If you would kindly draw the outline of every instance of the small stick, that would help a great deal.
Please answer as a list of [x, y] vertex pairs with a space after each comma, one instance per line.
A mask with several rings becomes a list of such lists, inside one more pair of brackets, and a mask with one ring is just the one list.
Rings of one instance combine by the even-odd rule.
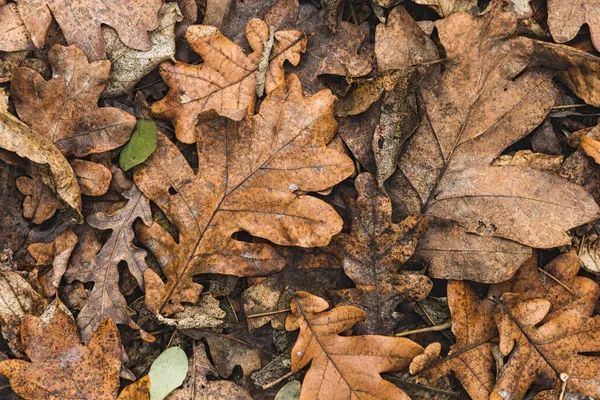
[[443, 330], [451, 328], [452, 324], [451, 320], [445, 323], [440, 325], [417, 329], [409, 331], [402, 332], [395, 335], [397, 337], [402, 337], [414, 334], [421, 333], [430, 332], [443, 331]]
[[570, 378], [568, 374], [564, 373], [561, 373], [560, 376], [561, 381], [563, 382], [559, 398], [559, 400], [563, 400], [566, 389], [567, 382], [569, 378]]
[[589, 106], [588, 104], [575, 104], [571, 105], [561, 105], [552, 107], [552, 110], [565, 109], [582, 107]]
[[230, 307], [231, 308], [237, 323], [241, 322], [240, 321], [238, 317], [234, 307], [229, 297], [230, 296], [226, 296], [228, 303]]
[[570, 294], [575, 295], [575, 294], [567, 285], [563, 283], [557, 278], [553, 276], [553, 275], [539, 267], [538, 266], [538, 270], [549, 277], [568, 291]]
[[290, 372], [271, 382], [261, 386], [262, 390], [266, 390], [278, 384], [284, 380], [294, 375], [294, 372], [290, 371]]
[[249, 315], [246, 316], [247, 319], [253, 318], [257, 318], [267, 316], [279, 314], [289, 312], [292, 310], [288, 308], [289, 309], [277, 310], [269, 312], [261, 313], [260, 313]]
[[348, 2], [352, 20], [355, 25], [359, 25], [358, 22], [357, 16], [355, 12], [355, 10], [352, 3], [352, 0], [347, 0], [347, 2]]

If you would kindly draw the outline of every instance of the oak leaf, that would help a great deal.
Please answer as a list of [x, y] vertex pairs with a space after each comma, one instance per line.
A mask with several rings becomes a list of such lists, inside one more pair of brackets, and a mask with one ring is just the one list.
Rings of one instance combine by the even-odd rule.
[[[191, 25], [185, 34], [189, 44], [205, 61], [199, 65], [192, 65], [179, 62], [174, 64], [166, 62], [160, 65], [161, 78], [171, 87], [166, 97], [152, 105], [152, 112], [156, 117], [174, 120], [176, 135], [179, 140], [185, 143], [195, 143], [194, 131], [198, 117], [217, 114], [235, 120], [240, 120], [249, 114], [253, 114], [256, 102], [257, 73], [265, 44], [269, 37], [269, 27], [264, 21], [254, 18], [246, 26], [246, 35], [253, 52], [246, 56], [243, 49], [224, 36], [217, 28], [206, 25]], [[301, 31], [279, 31], [274, 34], [275, 41], [271, 50], [266, 77], [265, 87], [267, 93], [285, 81], [283, 65], [286, 60], [295, 65], [299, 62], [300, 54], [306, 49], [306, 38]]]
[[514, 36], [517, 26], [517, 15], [503, 11], [497, 3], [481, 17], [458, 12], [436, 22], [440, 39], [445, 48], [447, 60], [443, 70], [437, 70], [437, 76], [423, 82], [418, 91], [421, 122], [415, 133], [405, 142], [396, 173], [387, 182], [387, 188], [401, 216], [422, 211], [432, 222], [416, 254], [430, 265], [429, 272], [433, 278], [464, 279], [488, 282], [499, 282], [510, 278], [531, 253], [527, 247], [549, 248], [571, 243], [567, 230], [598, 218], [599, 207], [584, 189], [550, 172], [515, 166], [495, 167], [490, 164], [506, 147], [522, 138], [543, 121], [555, 102], [557, 90], [552, 81], [553, 71], [540, 67], [526, 68], [536, 47], [530, 39]]
[[113, 28], [118, 32], [121, 39], [127, 46], [139, 50], [150, 50], [151, 42], [147, 32], [155, 29], [158, 25], [157, 14], [162, 4], [162, 0], [136, 0], [125, 2], [112, 2], [108, 3], [85, 0], [79, 0], [74, 3], [62, 0], [18, 0], [17, 4], [19, 13], [35, 47], [42, 48], [53, 16], [58, 23], [67, 42], [72, 45], [76, 45], [84, 51], [90, 60], [100, 60], [106, 58], [104, 43], [102, 39], [101, 24], [107, 25]]
[[123, 207], [111, 213], [99, 212], [87, 218], [87, 223], [95, 228], [105, 230], [110, 229], [112, 232], [100, 250], [91, 261], [83, 263], [73, 261], [73, 266], [66, 272], [66, 277], [69, 281], [78, 280], [82, 282], [94, 282], [93, 288], [85, 305], [77, 316], [77, 321], [83, 341], [87, 342], [97, 328], [105, 319], [110, 318], [117, 324], [128, 324], [135, 326], [131, 321], [131, 316], [135, 313], [128, 306], [125, 298], [119, 290], [119, 275], [118, 264], [122, 261], [126, 262], [129, 270], [141, 288], [144, 287], [143, 275], [147, 267], [145, 259], [146, 251], [135, 246], [132, 242], [134, 238], [133, 224], [138, 217], [144, 224], [149, 225], [153, 222], [148, 200], [134, 184], [131, 189], [122, 195], [128, 200]]
[[583, 24], [587, 24], [589, 28], [592, 42], [597, 49], [600, 48], [600, 19], [596, 12], [598, 5], [597, 0], [549, 0], [547, 5], [548, 13], [548, 27], [553, 38], [556, 42], [561, 43], [568, 42], [578, 34], [580, 29]]
[[166, 286], [151, 269], [146, 272], [146, 303], [152, 311], [171, 313], [182, 310], [181, 302], [195, 303], [202, 287], [192, 281], [191, 276], [202, 273], [218, 273], [242, 276], [264, 276], [283, 268], [283, 261], [273, 248], [263, 243], [251, 243], [235, 240], [230, 235], [241, 230], [278, 244], [308, 247], [326, 245], [331, 237], [342, 229], [342, 221], [332, 208], [322, 201], [302, 193], [320, 191], [331, 187], [351, 174], [354, 169], [352, 161], [343, 154], [325, 147], [332, 138], [336, 127], [333, 111], [334, 96], [326, 90], [307, 98], [302, 97], [302, 88], [295, 75], [290, 75], [286, 83], [273, 90], [262, 102], [259, 114], [238, 122], [220, 119], [205, 127], [197, 139], [197, 149], [200, 168], [194, 172], [177, 149], [166, 137], [159, 135], [157, 149], [146, 162], [134, 169], [134, 180], [142, 192], [160, 207], [179, 230], [178, 242], [156, 223], [138, 230], [139, 241], [153, 252], [167, 278]]
[[367, 313], [365, 324], [359, 324], [355, 329], [357, 333], [370, 333], [389, 334], [393, 332], [398, 321], [394, 316], [395, 309], [399, 302], [421, 300], [428, 296], [433, 284], [426, 276], [414, 273], [400, 271], [402, 264], [411, 257], [421, 235], [425, 232], [427, 224], [421, 215], [410, 216], [398, 224], [392, 223], [392, 205], [390, 200], [378, 186], [373, 176], [365, 172], [356, 178], [355, 184], [359, 197], [355, 200], [346, 195], [344, 199], [352, 221], [352, 229], [350, 234], [340, 234], [333, 238], [331, 245], [332, 251], [341, 258], [345, 273], [354, 281], [356, 288], [331, 291], [337, 303], [352, 305], [362, 309]]
[[546, 322], [541, 324], [552, 306], [550, 301], [544, 298], [521, 300], [518, 294], [507, 293], [502, 296], [495, 318], [500, 334], [500, 351], [506, 356], [510, 357], [498, 375], [496, 383], [490, 396], [490, 400], [523, 399], [530, 386], [536, 382], [541, 389], [560, 389], [562, 382], [559, 376], [564, 373], [569, 377], [566, 383], [566, 391], [596, 397], [600, 389], [598, 373], [600, 362], [597, 356], [580, 354], [600, 351], [600, 317], [590, 317], [591, 313], [573, 309], [566, 310]]
[[48, 323], [33, 315], [26, 315], [23, 319], [21, 333], [26, 355], [31, 362], [13, 359], [0, 362], [0, 373], [8, 378], [13, 390], [19, 395], [27, 399], [37, 399], [60, 400], [68, 398], [79, 399], [115, 400], [119, 387], [119, 373], [121, 365], [121, 354], [122, 350], [119, 332], [112, 320], [107, 319], [100, 325], [87, 346], [81, 345], [76, 325], [70, 316], [57, 306]]
[[491, 352], [492, 345], [491, 340], [498, 335], [493, 319], [494, 313], [494, 303], [487, 299], [480, 299], [476, 291], [469, 283], [461, 281], [450, 281], [447, 288], [448, 292], [448, 304], [452, 317], [452, 330], [456, 338], [456, 342], [452, 347], [447, 357], [438, 360], [429, 358], [427, 363], [418, 364], [430, 349], [430, 344], [424, 354], [416, 357], [411, 366], [411, 373], [418, 374], [419, 379], [424, 378], [428, 381], [432, 382], [453, 372], [461, 383], [471, 398], [475, 400], [483, 400], [488, 399], [495, 382], [495, 362]]
[[366, 318], [365, 312], [353, 306], [340, 306], [328, 311], [329, 305], [324, 299], [314, 296], [307, 292], [296, 292], [291, 304], [292, 314], [286, 318], [286, 329], [290, 331], [301, 329], [298, 338], [292, 349], [291, 368], [294, 373], [299, 371], [310, 363], [310, 367], [303, 381], [300, 399], [329, 399], [333, 400], [354, 398], [389, 399], [410, 399], [403, 391], [381, 377], [381, 372], [394, 371], [407, 367], [413, 358], [423, 352], [422, 347], [408, 339], [375, 335], [355, 336], [340, 336], [340, 334]]

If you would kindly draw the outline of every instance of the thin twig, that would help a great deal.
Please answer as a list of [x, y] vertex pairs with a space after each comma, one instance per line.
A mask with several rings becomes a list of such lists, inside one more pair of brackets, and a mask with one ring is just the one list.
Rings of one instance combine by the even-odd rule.
[[575, 295], [575, 294], [567, 285], [562, 282], [557, 278], [548, 272], [543, 269], [539, 267], [538, 266], [538, 270], [544, 274], [549, 277], [568, 291], [570, 294]]
[[229, 297], [230, 296], [226, 296], [228, 303], [230, 307], [231, 308], [237, 323], [241, 322], [240, 321], [238, 317], [234, 307]]
[[583, 107], [590, 106], [587, 104], [574, 104], [572, 105], [561, 105], [552, 107], [552, 110], [566, 109], [573, 108]]
[[290, 312], [292, 310], [288, 308], [289, 309], [277, 310], [269, 312], [253, 314], [249, 315], [246, 316], [247, 319], [256, 318], [273, 315]]
[[452, 323], [451, 319], [445, 323], [440, 325], [433, 326], [417, 329], [398, 333], [394, 336], [398, 337], [402, 337], [414, 334], [421, 333], [430, 332], [443, 331], [443, 330], [451, 328], [452, 324]]
[[284, 380], [290, 377], [295, 373], [291, 371], [290, 372], [271, 382], [261, 386], [262, 390], [266, 390], [278, 384]]

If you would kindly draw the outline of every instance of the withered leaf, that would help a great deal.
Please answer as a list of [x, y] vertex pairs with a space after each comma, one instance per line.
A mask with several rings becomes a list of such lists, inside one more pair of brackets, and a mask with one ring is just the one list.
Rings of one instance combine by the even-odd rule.
[[26, 355], [31, 362], [13, 359], [0, 362], [0, 373], [8, 378], [14, 392], [27, 399], [63, 400], [67, 398], [78, 399], [82, 398], [104, 400], [113, 400], [119, 391], [119, 372], [121, 364], [121, 344], [119, 332], [114, 323], [109, 319], [105, 320], [94, 334], [87, 346], [81, 345], [76, 325], [70, 316], [57, 307], [48, 324], [35, 316], [27, 315], [23, 318], [22, 329], [22, 337]]
[[558, 172], [565, 156], [559, 155], [553, 155], [541, 153], [535, 153], [530, 150], [519, 150], [513, 155], [502, 155], [493, 161], [492, 166], [528, 166], [535, 169], [541, 170]]
[[427, 224], [421, 215], [410, 216], [398, 224], [392, 223], [392, 202], [378, 186], [373, 176], [365, 172], [356, 178], [355, 184], [359, 197], [355, 200], [346, 195], [345, 201], [352, 221], [352, 230], [350, 234], [341, 234], [334, 237], [330, 248], [341, 257], [345, 273], [355, 282], [356, 288], [338, 290], [331, 293], [338, 303], [352, 305], [364, 310], [367, 316], [365, 324], [360, 324], [354, 329], [358, 333], [369, 333], [390, 334], [394, 331], [397, 320], [394, 316], [394, 311], [399, 302], [421, 300], [429, 294], [433, 283], [426, 276], [414, 273], [400, 271], [403, 263], [410, 258], [421, 235], [425, 232]]
[[231, 236], [234, 232], [243, 231], [278, 244], [308, 247], [326, 245], [332, 236], [341, 230], [342, 221], [332, 208], [321, 200], [301, 193], [321, 191], [331, 187], [351, 174], [354, 169], [352, 161], [342, 153], [326, 148], [326, 144], [332, 139], [336, 125], [333, 115], [334, 96], [326, 90], [307, 98], [303, 97], [300, 82], [291, 74], [286, 83], [273, 90], [263, 101], [259, 113], [242, 121], [216, 120], [210, 127], [205, 126], [197, 138], [197, 149], [200, 168], [194, 172], [177, 149], [166, 137], [159, 135], [158, 147], [151, 157], [134, 171], [135, 182], [145, 195], [158, 205], [178, 228], [179, 236], [178, 242], [156, 222], [149, 227], [139, 226], [138, 239], [154, 254], [167, 278], [166, 286], [152, 270], [146, 270], [146, 303], [152, 311], [170, 313], [182, 310], [182, 302], [196, 303], [202, 286], [191, 280], [193, 275], [204, 273], [218, 273], [242, 276], [264, 276], [283, 268], [283, 260], [268, 244], [237, 241]]
[[[438, 70], [438, 76], [423, 82], [418, 91], [423, 118], [414, 135], [406, 141], [399, 159], [399, 168], [386, 186], [402, 216], [421, 211], [430, 218], [456, 222], [453, 229], [464, 233], [445, 239], [436, 226], [425, 235], [426, 251], [421, 253], [430, 265], [431, 277], [465, 279], [493, 282], [505, 281], [528, 256], [525, 247], [548, 248], [570, 243], [567, 230], [597, 218], [599, 209], [589, 193], [552, 173], [517, 166], [495, 167], [490, 164], [506, 147], [523, 137], [542, 122], [554, 104], [557, 90], [552, 81], [553, 72], [540, 67], [526, 68], [535, 47], [530, 39], [512, 36], [517, 26], [516, 14], [503, 12], [497, 3], [486, 14], [477, 17], [458, 12], [436, 22], [441, 43], [445, 46], [447, 60], [444, 70]], [[476, 253], [464, 250], [465, 237], [474, 235], [486, 238]], [[494, 271], [483, 271], [491, 252], [497, 261]], [[517, 243], [497, 242], [497, 237]], [[434, 242], [428, 235], [437, 235]], [[483, 242], [479, 237], [472, 240]]]
[[100, 60], [106, 58], [104, 43], [102, 39], [101, 24], [109, 25], [118, 32], [121, 39], [127, 46], [139, 50], [150, 50], [151, 42], [147, 32], [155, 29], [158, 25], [157, 14], [162, 3], [162, 0], [133, 0], [125, 3], [115, 2], [106, 3], [87, 0], [77, 0], [75, 3], [63, 0], [18, 0], [17, 4], [19, 13], [32, 40], [36, 47], [42, 48], [53, 16], [59, 24], [68, 43], [80, 47], [90, 60]]
[[473, 12], [477, 11], [477, 0], [414, 0], [415, 3], [429, 6], [431, 8], [437, 12], [441, 17], [446, 17], [455, 12]]
[[597, 14], [596, 10], [598, 6], [595, 0], [548, 0], [547, 9], [548, 7], [548, 27], [553, 38], [556, 42], [561, 43], [567, 42], [574, 38], [578, 33], [582, 25], [587, 24], [590, 30], [591, 39], [595, 48], [600, 49], [600, 18]]
[[94, 282], [93, 288], [85, 305], [78, 315], [77, 321], [83, 341], [87, 342], [99, 325], [107, 318], [111, 318], [116, 324], [129, 324], [134, 313], [128, 306], [126, 300], [119, 290], [119, 277], [118, 264], [122, 261], [126, 262], [129, 270], [136, 279], [140, 287], [144, 287], [143, 275], [147, 267], [145, 260], [146, 251], [135, 246], [132, 242], [134, 235], [133, 224], [138, 217], [147, 225], [153, 223], [148, 200], [134, 184], [131, 189], [122, 194], [128, 201], [123, 207], [111, 214], [100, 212], [88, 217], [87, 223], [97, 229], [110, 229], [112, 233], [99, 251], [91, 261], [84, 263], [74, 262], [72, 267], [67, 271], [66, 276], [69, 281], [78, 280], [82, 282]]
[[17, 4], [11, 2], [4, 4], [4, 1], [0, 6], [0, 51], [13, 52], [23, 50], [31, 50], [33, 46], [30, 36], [18, 11]]
[[47, 301], [31, 287], [31, 286], [25, 279], [15, 272], [7, 271], [2, 271], [0, 274], [0, 292], [2, 295], [0, 298], [0, 322], [2, 330], [2, 334], [7, 341], [10, 348], [15, 355], [22, 356], [23, 352], [20, 333], [22, 321], [26, 314], [38, 315], [42, 314], [47, 305]]
[[40, 165], [40, 179], [56, 192], [57, 196], [74, 211], [77, 220], [82, 222], [83, 218], [81, 212], [82, 207], [80, 189], [73, 170], [64, 156], [51, 142], [43, 136], [38, 134], [9, 113], [0, 112], [0, 148], [7, 150]]
[[44, 275], [44, 287], [46, 297], [54, 296], [60, 284], [61, 280], [69, 265], [69, 259], [78, 241], [77, 235], [70, 229], [66, 229], [57, 236], [54, 241], [47, 243], [35, 243], [28, 246], [29, 252], [39, 265], [51, 265], [51, 267]]
[[452, 317], [452, 330], [456, 337], [456, 342], [452, 347], [447, 357], [440, 360], [433, 360], [430, 366], [423, 364], [416, 368], [420, 355], [411, 363], [411, 373], [418, 373], [420, 378], [424, 378], [429, 381], [434, 381], [449, 374], [452, 370], [471, 398], [475, 400], [483, 400], [488, 399], [494, 385], [495, 379], [494, 369], [495, 363], [491, 351], [492, 345], [491, 340], [498, 335], [493, 319], [494, 313], [494, 303], [488, 299], [480, 299], [477, 293], [467, 282], [459, 281], [450, 281], [447, 288], [448, 292], [448, 304]]
[[25, 197], [23, 200], [23, 217], [31, 219], [34, 224], [40, 224], [52, 217], [56, 211], [64, 208], [64, 204], [57, 198], [50, 187], [43, 183], [43, 169], [38, 168], [35, 164], [29, 166], [28, 170], [29, 176], [19, 176], [15, 182], [18, 189]]
[[202, 342], [197, 342], [194, 346], [192, 356], [189, 361], [190, 365], [187, 379], [184, 381], [183, 388], [175, 390], [168, 398], [170, 400], [186, 400], [191, 399], [214, 400], [230, 399], [241, 400], [251, 400], [252, 396], [239, 386], [230, 381], [209, 379], [209, 377], [213, 378], [218, 377], [218, 373], [210, 362], [206, 353], [205, 347]]
[[83, 160], [77, 160], [77, 159], [70, 162], [72, 168], [78, 181], [80, 188], [82, 194], [90, 196], [100, 196], [105, 194], [109, 189], [112, 177], [110, 170], [101, 164]]
[[[192, 65], [179, 62], [172, 64], [167, 62], [162, 64], [160, 68], [161, 76], [171, 88], [164, 99], [152, 105], [152, 112], [156, 117], [174, 120], [177, 138], [184, 143], [195, 143], [194, 131], [198, 116], [217, 114], [235, 120], [240, 120], [254, 111], [256, 100], [256, 75], [263, 52], [264, 43], [269, 38], [269, 27], [264, 21], [254, 18], [246, 26], [246, 35], [253, 52], [247, 56], [243, 49], [230, 40], [214, 27], [206, 25], [192, 25], [187, 30], [186, 37], [190, 45], [205, 61], [199, 65]], [[284, 82], [284, 74], [283, 65], [286, 60], [294, 64], [299, 63], [300, 53], [305, 52], [306, 38], [301, 31], [280, 31], [275, 33], [275, 42], [271, 51], [265, 85], [267, 93]]]
[[566, 310], [543, 324], [537, 326], [546, 316], [552, 304], [545, 298], [521, 300], [517, 294], [507, 293], [502, 296], [495, 318], [500, 334], [500, 349], [503, 355], [510, 357], [499, 374], [490, 399], [496, 400], [505, 399], [523, 399], [531, 384], [537, 383], [541, 389], [560, 389], [562, 382], [559, 377], [562, 373], [567, 374], [566, 391], [595, 397], [600, 389], [598, 377], [599, 360], [597, 356], [580, 354], [600, 351], [600, 319], [577, 309]]
[[117, 148], [127, 141], [135, 125], [135, 117], [119, 109], [111, 107], [97, 107], [98, 99], [106, 84], [110, 68], [110, 62], [106, 60], [88, 63], [85, 53], [75, 46], [66, 47], [59, 45], [54, 45], [47, 56], [53, 68], [53, 78], [48, 81], [32, 69], [21, 67], [16, 69], [11, 80], [11, 88], [16, 110], [20, 118], [38, 134], [51, 141], [63, 154], [81, 157], [93, 153], [98, 153]]
[[366, 318], [365, 312], [353, 306], [340, 306], [328, 311], [329, 305], [325, 300], [305, 292], [296, 292], [291, 304], [292, 314], [287, 317], [286, 329], [290, 331], [300, 329], [299, 336], [292, 350], [292, 372], [297, 372], [310, 363], [310, 367], [303, 381], [300, 399], [318, 399], [345, 400], [351, 398], [362, 398], [367, 392], [372, 399], [410, 399], [405, 393], [379, 375], [383, 372], [400, 370], [408, 366], [412, 359], [423, 352], [423, 348], [409, 339], [376, 335], [354, 336], [342, 336], [338, 335]]
[[157, 28], [149, 33], [152, 48], [144, 50], [136, 50], [124, 44], [116, 31], [108, 27], [103, 27], [102, 32], [106, 48], [107, 57], [111, 62], [111, 71], [107, 85], [102, 96], [115, 96], [130, 92], [138, 81], [153, 70], [160, 63], [174, 57], [175, 53], [175, 23], [182, 21], [183, 17], [176, 3], [166, 3], [161, 8], [158, 15], [159, 24]]

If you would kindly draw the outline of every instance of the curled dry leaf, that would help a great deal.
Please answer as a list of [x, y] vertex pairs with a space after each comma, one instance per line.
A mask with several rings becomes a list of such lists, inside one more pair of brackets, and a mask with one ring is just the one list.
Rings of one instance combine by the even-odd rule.
[[488, 282], [504, 281], [513, 275], [517, 267], [529, 257], [530, 251], [527, 247], [549, 248], [571, 243], [567, 230], [598, 218], [599, 207], [584, 189], [552, 173], [519, 166], [494, 167], [490, 164], [506, 147], [522, 138], [543, 121], [555, 102], [557, 90], [552, 81], [553, 73], [545, 68], [527, 68], [535, 47], [530, 39], [513, 36], [517, 26], [516, 14], [503, 12], [496, 3], [487, 13], [477, 17], [458, 12], [436, 22], [440, 39], [445, 48], [447, 60], [444, 70], [437, 70], [437, 76], [423, 82], [418, 91], [423, 118], [416, 132], [405, 142], [396, 173], [387, 182], [387, 188], [401, 216], [421, 211], [433, 221], [416, 254], [428, 263], [431, 277], [465, 279]]
[[488, 399], [494, 385], [495, 379], [494, 370], [495, 362], [491, 352], [492, 345], [491, 340], [497, 336], [497, 331], [493, 319], [494, 303], [488, 299], [481, 299], [476, 291], [469, 283], [461, 281], [450, 281], [447, 288], [448, 292], [448, 304], [452, 317], [452, 330], [456, 337], [456, 342], [452, 347], [447, 357], [440, 359], [435, 358], [439, 353], [439, 348], [436, 355], [433, 347], [428, 346], [425, 353], [414, 360], [410, 367], [412, 374], [418, 374], [419, 380], [424, 378], [428, 381], [432, 382], [453, 372], [461, 383], [471, 398], [475, 400], [484, 400]]
[[329, 305], [325, 300], [305, 292], [296, 292], [291, 303], [292, 314], [287, 317], [285, 328], [289, 331], [300, 329], [298, 338], [292, 349], [292, 372], [297, 372], [310, 363], [310, 367], [303, 381], [300, 399], [318, 399], [345, 400], [351, 398], [362, 398], [366, 392], [372, 399], [410, 399], [407, 395], [391, 383], [380, 377], [382, 372], [395, 371], [408, 367], [412, 359], [423, 352], [422, 347], [408, 339], [375, 335], [355, 336], [339, 336], [354, 325], [365, 320], [366, 316], [365, 312], [353, 306], [340, 306], [328, 311]]
[[122, 350], [119, 332], [112, 320], [108, 319], [101, 324], [86, 347], [81, 345], [76, 325], [70, 316], [61, 309], [57, 306], [49, 322], [44, 322], [40, 318], [27, 314], [23, 319], [21, 331], [25, 352], [31, 362], [13, 359], [0, 362], [0, 373], [9, 379], [12, 389], [19, 395], [27, 399], [62, 400], [68, 398], [77, 399], [82, 398], [104, 400], [113, 400], [118, 392]]
[[197, 342], [194, 346], [192, 356], [189, 361], [189, 372], [183, 388], [175, 390], [168, 398], [168, 400], [185, 400], [192, 399], [215, 400], [229, 399], [242, 400], [251, 400], [252, 396], [239, 386], [233, 382], [226, 380], [219, 380], [209, 379], [209, 377], [213, 378], [218, 377], [218, 373], [210, 362], [206, 353], [205, 347], [202, 342]]
[[10, 348], [13, 353], [18, 356], [23, 356], [23, 343], [21, 343], [22, 337], [20, 333], [22, 321], [26, 314], [37, 315], [41, 315], [46, 307], [48, 303], [41, 295], [37, 293], [25, 279], [15, 272], [3, 271], [0, 274], [0, 292], [2, 295], [0, 298], [0, 322], [2, 330], [2, 334], [7, 341]]
[[[0, 112], [0, 148], [7, 150], [40, 165], [40, 179], [54, 191], [59, 198], [73, 210], [78, 221], [83, 221], [80, 189], [73, 170], [64, 156], [49, 140], [35, 132], [9, 113]], [[44, 165], [48, 165], [48, 171]]]
[[152, 48], [146, 51], [134, 49], [124, 44], [116, 31], [108, 27], [103, 27], [102, 32], [106, 48], [107, 57], [112, 63], [108, 84], [104, 90], [103, 96], [115, 96], [131, 92], [136, 83], [162, 62], [175, 57], [175, 23], [182, 21], [183, 17], [176, 3], [166, 3], [161, 8], [158, 14], [159, 24], [157, 28], [149, 33]]
[[590, 317], [591, 312], [587, 313], [576, 309], [567, 310], [541, 324], [552, 304], [545, 298], [522, 300], [518, 294], [508, 293], [502, 296], [495, 318], [500, 334], [500, 349], [503, 355], [510, 357], [499, 374], [490, 399], [494, 400], [523, 399], [530, 386], [536, 382], [540, 389], [561, 388], [562, 382], [559, 377], [563, 372], [569, 376], [566, 385], [566, 391], [594, 397], [600, 390], [597, 372], [600, 361], [597, 356], [580, 354], [600, 351], [600, 317]]
[[585, 235], [582, 239], [579, 255], [582, 263], [582, 267], [587, 271], [591, 272], [595, 274], [600, 274], [600, 236], [594, 233]]
[[83, 341], [87, 342], [99, 325], [107, 318], [111, 318], [115, 323], [135, 326], [130, 317], [135, 313], [128, 306], [125, 298], [119, 290], [119, 277], [118, 264], [122, 261], [126, 262], [129, 270], [141, 288], [145, 287], [143, 277], [147, 266], [145, 261], [146, 251], [135, 246], [132, 242], [134, 238], [133, 224], [138, 217], [147, 225], [152, 224], [152, 217], [148, 200], [134, 184], [131, 189], [122, 195], [128, 200], [123, 207], [110, 214], [99, 212], [87, 218], [87, 223], [95, 228], [105, 230], [110, 229], [112, 233], [97, 254], [87, 262], [79, 262], [73, 259], [73, 267], [68, 270], [66, 276], [69, 281], [78, 280], [82, 282], [94, 282], [93, 288], [85, 305], [78, 315], [77, 320]]
[[415, 3], [429, 6], [431, 8], [444, 18], [455, 12], [469, 12], [473, 13], [477, 11], [477, 0], [414, 0]]
[[61, 280], [69, 265], [69, 259], [78, 241], [77, 235], [70, 229], [66, 229], [57, 236], [54, 241], [47, 243], [35, 243], [28, 246], [28, 250], [38, 265], [51, 265], [51, 268], [43, 275], [43, 285], [46, 297], [55, 296]]
[[58, 23], [67, 42], [72, 45], [76, 45], [84, 51], [90, 60], [100, 60], [106, 58], [104, 43], [102, 39], [101, 23], [110, 26], [117, 31], [122, 41], [129, 47], [139, 50], [150, 50], [151, 42], [147, 32], [155, 29], [158, 24], [157, 14], [162, 3], [162, 0], [135, 0], [124, 3], [116, 2], [107, 3], [90, 0], [77, 0], [75, 3], [63, 0], [19, 0], [17, 4], [19, 13], [32, 40], [36, 47], [42, 48], [53, 16]]
[[[246, 35], [253, 52], [247, 56], [241, 47], [235, 44], [214, 27], [206, 25], [194, 25], [189, 27], [186, 33], [186, 37], [190, 45], [205, 61], [199, 65], [192, 65], [179, 62], [173, 64], [164, 62], [160, 68], [161, 76], [171, 88], [164, 99], [152, 105], [152, 112], [157, 117], [174, 120], [176, 135], [179, 140], [185, 143], [195, 143], [194, 131], [198, 117], [217, 114], [235, 120], [240, 120], [254, 111], [256, 100], [257, 73], [263, 53], [263, 47], [269, 36], [269, 27], [264, 21], [254, 18], [246, 26]], [[300, 54], [306, 50], [306, 38], [301, 31], [280, 31], [275, 33], [275, 42], [271, 51], [265, 85], [267, 93], [285, 81], [283, 65], [286, 60], [295, 65], [300, 61]]]
[[160, 134], [157, 149], [146, 162], [134, 170], [134, 180], [144, 194], [159, 206], [180, 231], [178, 243], [157, 222], [148, 227], [139, 225], [138, 234], [140, 242], [153, 252], [167, 278], [166, 284], [151, 270], [146, 271], [146, 303], [153, 312], [170, 314], [182, 310], [182, 302], [196, 303], [202, 286], [192, 281], [192, 276], [202, 273], [217, 273], [241, 276], [264, 276], [280, 270], [284, 263], [276, 251], [267, 244], [238, 241], [231, 237], [234, 232], [243, 231], [278, 244], [308, 247], [326, 245], [332, 236], [341, 230], [342, 221], [332, 208], [322, 201], [302, 193], [320, 191], [331, 187], [351, 174], [354, 169], [352, 161], [342, 153], [326, 148], [335, 131], [336, 124], [333, 114], [334, 96], [326, 90], [305, 99], [302, 95], [302, 88], [297, 78], [291, 74], [286, 83], [273, 90], [261, 104], [260, 113], [241, 122], [217, 120], [210, 126], [205, 126], [197, 138], [197, 151], [200, 168], [195, 173], [171, 141]]
[[548, 0], [548, 27], [553, 38], [556, 42], [561, 43], [567, 42], [574, 38], [579, 32], [582, 25], [587, 24], [589, 28], [592, 42], [597, 49], [600, 49], [600, 18], [596, 12], [598, 5], [596, 0]]
[[564, 155], [553, 155], [541, 153], [535, 153], [530, 150], [520, 150], [512, 155], [502, 155], [494, 160], [492, 163], [493, 166], [527, 166], [538, 170], [558, 172], [564, 159]]
[[352, 221], [352, 230], [350, 234], [338, 234], [332, 241], [331, 248], [342, 260], [345, 273], [353, 280], [357, 288], [337, 290], [331, 293], [338, 303], [352, 305], [364, 310], [367, 316], [364, 324], [357, 325], [355, 329], [357, 333], [368, 333], [391, 334], [395, 329], [397, 322], [394, 313], [396, 307], [400, 302], [422, 300], [429, 294], [433, 283], [426, 276], [406, 271], [400, 272], [401, 265], [412, 255], [421, 235], [425, 232], [427, 224], [421, 215], [410, 216], [398, 224], [392, 223], [392, 202], [378, 186], [373, 176], [365, 172], [356, 178], [355, 184], [359, 197], [355, 200], [346, 195], [345, 201]]

